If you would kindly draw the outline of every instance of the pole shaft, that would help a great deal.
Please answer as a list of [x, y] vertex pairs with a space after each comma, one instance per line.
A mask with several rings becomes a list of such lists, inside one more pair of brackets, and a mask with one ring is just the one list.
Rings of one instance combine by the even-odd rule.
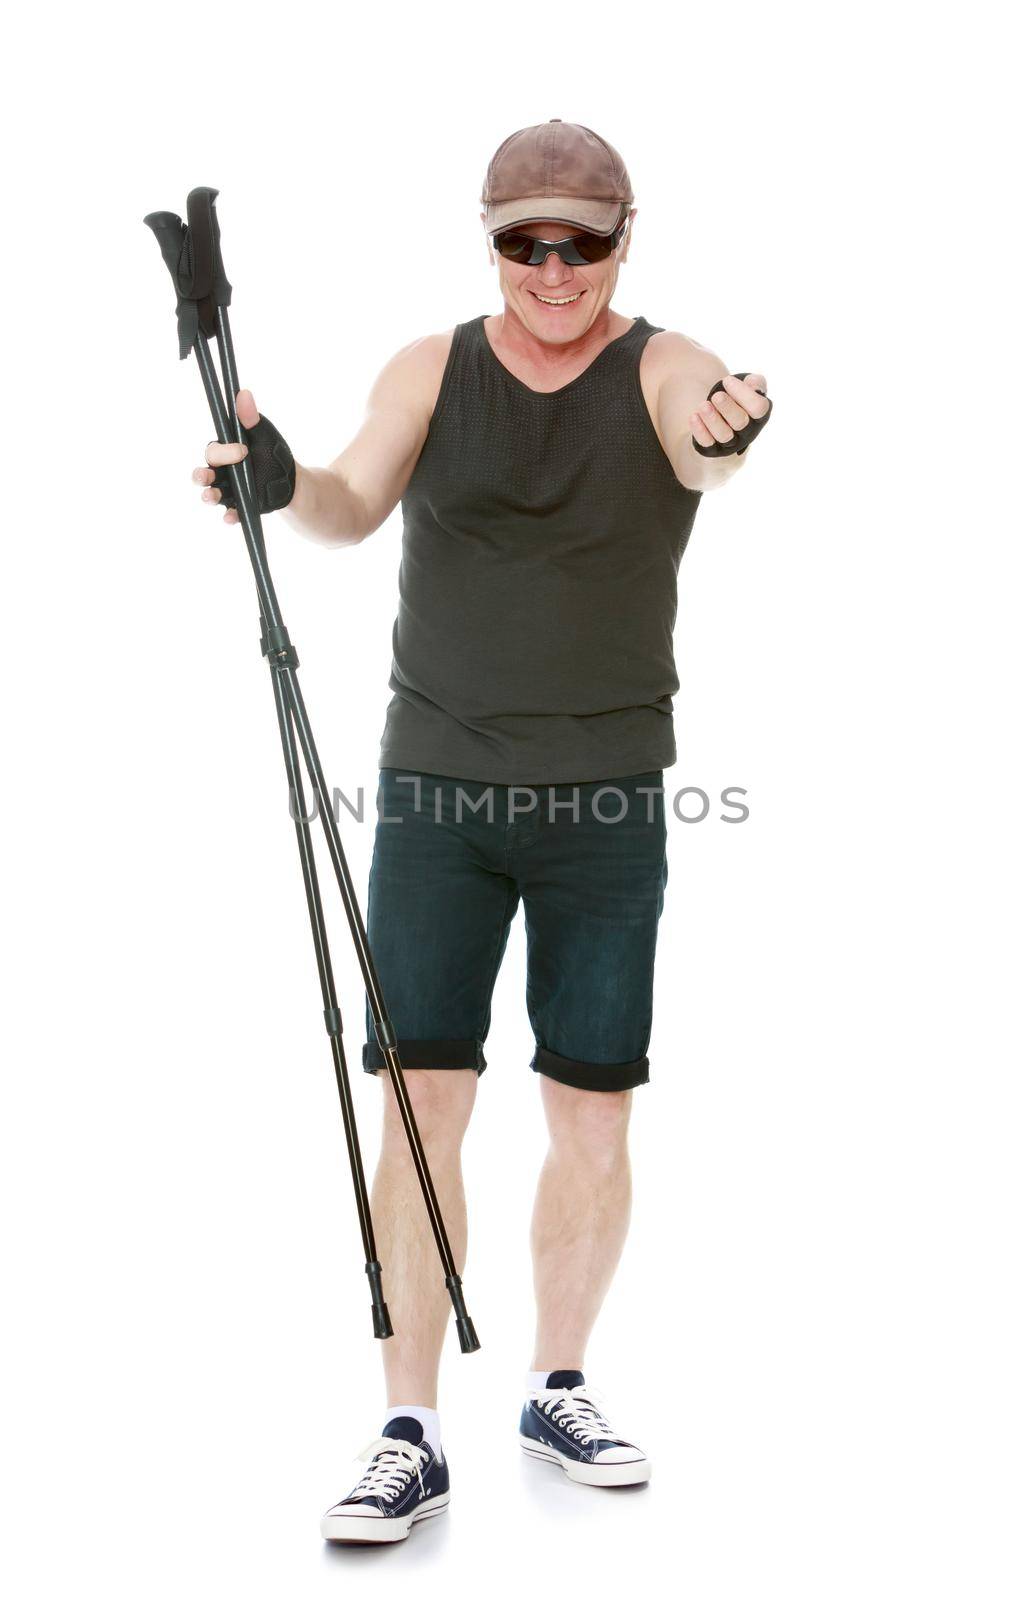
[[440, 1257], [447, 1278], [456, 1275], [456, 1267], [404, 1079], [393, 1034], [337, 825], [330, 795], [321, 765], [296, 673], [292, 666], [279, 669], [287, 687], [293, 719], [311, 782], [317, 794], [323, 829], [353, 940], [377, 1034], [380, 1038], [387, 1067]]
[[[237, 508], [258, 591], [260, 607], [267, 624], [282, 627], [282, 617], [267, 564], [262, 530], [248, 488], [246, 475], [238, 464], [227, 467], [231, 477]], [[236, 443], [206, 339], [201, 334], [193, 346], [202, 377], [218, 439], [222, 443]]]
[[[281, 740], [287, 772], [290, 806], [294, 819], [323, 1005], [327, 1020], [339, 1011], [311, 835], [306, 813], [304, 790], [288, 704], [280, 673], [273, 667], [271, 673]], [[354, 1187], [359, 1223], [367, 1263], [376, 1262], [374, 1232], [342, 1039], [338, 1027], [330, 1035], [335, 1072]]]
[[[231, 431], [237, 442], [243, 442], [242, 427], [236, 413], [236, 398], [240, 389], [239, 378], [231, 332], [225, 308], [219, 305], [216, 309], [217, 337], [226, 403]], [[243, 471], [252, 504], [257, 507], [257, 496], [251, 461], [248, 455], [243, 461]]]

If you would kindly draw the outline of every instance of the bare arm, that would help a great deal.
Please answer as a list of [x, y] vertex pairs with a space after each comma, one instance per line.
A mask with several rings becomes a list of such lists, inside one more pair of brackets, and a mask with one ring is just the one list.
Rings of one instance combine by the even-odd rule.
[[[652, 338], [647, 346], [655, 346], [653, 367], [645, 386], [653, 398], [649, 400], [658, 436], [680, 482], [686, 487], [704, 492], [722, 485], [739, 471], [747, 455], [708, 457], [699, 454], [693, 446], [730, 441], [734, 431], [745, 427], [752, 413], [745, 406], [753, 404], [753, 378], [747, 395], [744, 384], [729, 374], [724, 362], [705, 347], [680, 334], [663, 333]], [[727, 390], [708, 401], [709, 391], [720, 378]], [[754, 375], [763, 389], [765, 379]]]
[[[305, 467], [298, 463], [293, 498], [281, 513], [287, 522], [305, 536], [328, 545], [355, 544], [380, 527], [398, 503], [406, 487], [424, 443], [452, 339], [452, 331], [419, 339], [396, 354], [378, 376], [370, 395], [364, 421], [354, 439], [328, 467]], [[205, 485], [202, 499], [217, 502], [220, 491], [211, 487], [214, 467], [242, 459], [240, 446], [211, 444], [207, 449], [208, 468], [195, 471], [194, 480]], [[252, 427], [259, 416], [251, 394], [242, 390], [237, 400], [238, 414], [245, 427]], [[224, 520], [236, 523], [237, 513], [228, 509]]]
[[354, 439], [327, 468], [298, 468], [296, 493], [283, 514], [288, 523], [306, 536], [330, 545], [357, 543], [381, 526], [398, 504], [423, 448], [453, 333], [419, 339], [396, 354], [379, 375], [371, 391], [364, 421]]

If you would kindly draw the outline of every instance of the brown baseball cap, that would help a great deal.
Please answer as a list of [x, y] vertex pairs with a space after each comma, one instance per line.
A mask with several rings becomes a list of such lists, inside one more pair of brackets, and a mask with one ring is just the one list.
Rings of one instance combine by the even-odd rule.
[[556, 119], [512, 133], [499, 147], [490, 161], [481, 196], [488, 234], [523, 223], [554, 220], [572, 222], [589, 231], [607, 235], [615, 229], [633, 202], [633, 192], [624, 162], [615, 149], [590, 128]]

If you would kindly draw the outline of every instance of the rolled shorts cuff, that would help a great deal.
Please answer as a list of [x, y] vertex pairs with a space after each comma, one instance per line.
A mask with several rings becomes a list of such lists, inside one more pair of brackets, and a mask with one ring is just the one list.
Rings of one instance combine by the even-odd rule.
[[636, 1061], [609, 1064], [585, 1062], [569, 1059], [538, 1046], [531, 1063], [532, 1070], [571, 1087], [599, 1091], [619, 1091], [634, 1088], [649, 1082], [649, 1059], [646, 1055]]
[[[397, 1044], [402, 1069], [474, 1069], [480, 1076], [487, 1065], [481, 1042], [474, 1038], [457, 1040], [429, 1039], [398, 1039]], [[385, 1069], [386, 1061], [377, 1040], [371, 1040], [362, 1046], [363, 1071], [373, 1074]]]

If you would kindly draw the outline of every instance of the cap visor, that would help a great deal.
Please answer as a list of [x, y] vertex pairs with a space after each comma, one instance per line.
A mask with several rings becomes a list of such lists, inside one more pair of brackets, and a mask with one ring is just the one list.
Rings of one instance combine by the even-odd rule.
[[569, 222], [582, 229], [604, 235], [611, 234], [618, 224], [623, 210], [623, 203], [618, 201], [600, 201], [572, 197], [551, 196], [547, 197], [530, 197], [496, 203], [486, 207], [486, 231], [492, 234], [511, 227], [535, 222]]

